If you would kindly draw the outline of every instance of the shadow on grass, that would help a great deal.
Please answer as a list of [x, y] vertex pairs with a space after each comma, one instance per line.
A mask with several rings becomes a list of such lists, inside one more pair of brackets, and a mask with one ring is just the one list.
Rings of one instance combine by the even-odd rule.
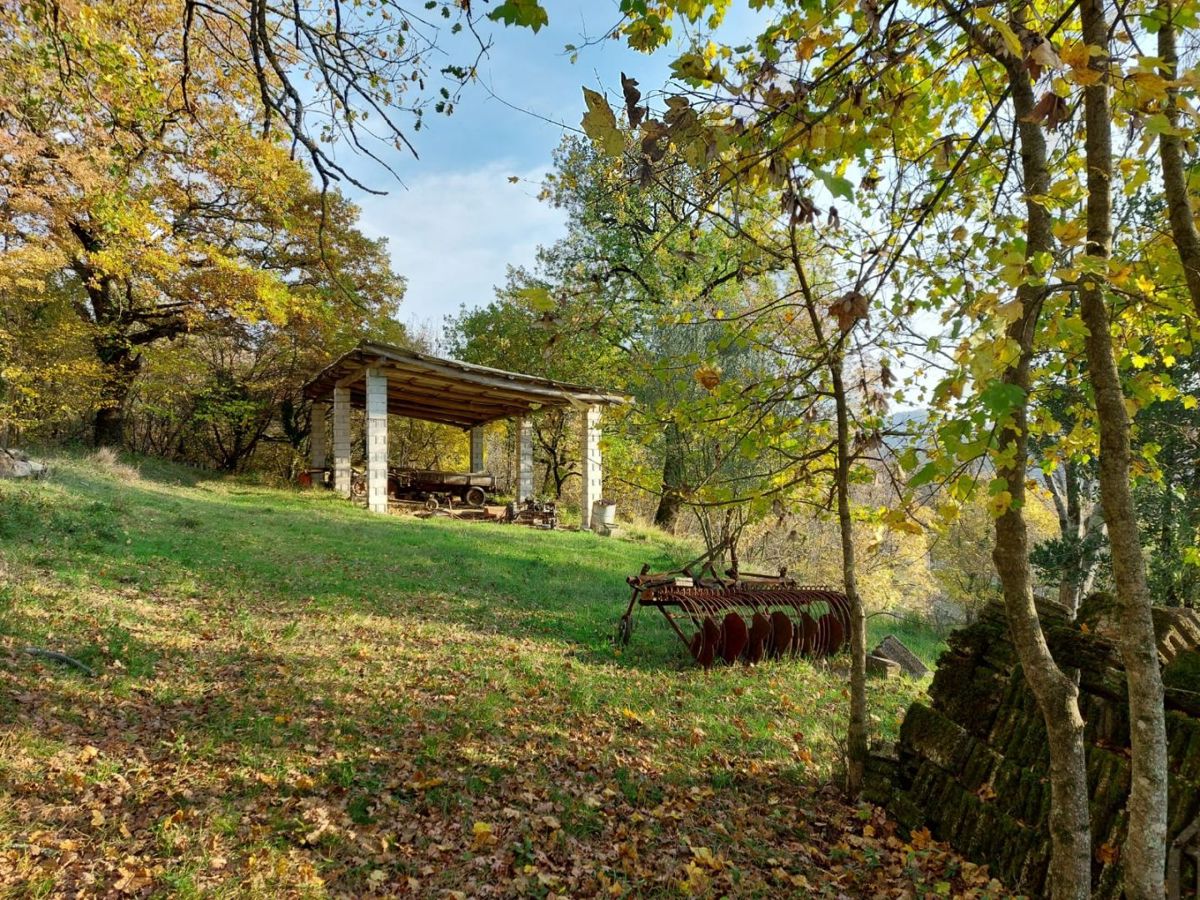
[[[184, 842], [189, 834], [204, 834], [212, 855], [229, 856], [229, 877], [238, 883], [260, 858], [273, 858], [280, 879], [294, 878], [288, 861], [309, 860], [333, 892], [363, 893], [376, 865], [397, 877], [421, 874], [400, 858], [363, 868], [355, 862], [378, 851], [379, 837], [414, 835], [414, 856], [435, 859], [452, 846], [457, 860], [470, 859], [471, 821], [538, 822], [552, 809], [570, 840], [542, 856], [543, 864], [569, 868], [580, 855], [605, 860], [631, 820], [649, 817], [657, 826], [645, 833], [643, 853], [695, 841], [766, 873], [790, 852], [771, 843], [790, 846], [810, 828], [827, 828], [833, 795], [796, 769], [774, 765], [754, 770], [717, 754], [703, 764], [663, 771], [662, 762], [643, 752], [610, 758], [610, 741], [642, 743], [638, 725], [610, 726], [611, 734], [593, 732], [588, 719], [562, 721], [570, 736], [555, 740], [535, 719], [508, 729], [455, 712], [454, 699], [437, 701], [436, 685], [401, 702], [354, 689], [353, 665], [332, 697], [333, 680], [291, 653], [200, 650], [189, 661], [172, 660], [168, 647], [159, 647], [159, 655], [172, 683], [189, 684], [189, 670], [204, 674], [185, 694], [154, 690], [153, 680], [121, 697], [110, 695], [111, 685], [49, 670], [36, 680], [23, 678], [20, 707], [4, 710], [2, 733], [51, 733], [67, 747], [62, 757], [47, 762], [55, 778], [6, 776], [20, 822], [86, 838], [82, 849], [54, 869], [64, 888], [108, 846], [166, 862], [160, 878], [183, 877], [192, 865], [207, 870], [209, 853]], [[723, 808], [744, 817], [747, 809], [760, 809], [754, 840], [738, 841], [720, 826]], [[698, 797], [708, 797], [705, 814], [658, 818], [663, 807], [685, 809]], [[455, 865], [441, 866], [445, 875], [425, 873], [433, 887], [441, 878], [454, 887]], [[96, 866], [97, 887], [111, 887], [117, 876]], [[495, 797], [503, 797], [505, 819], [499, 819]], [[820, 810], [810, 820], [803, 807]], [[604, 796], [603, 810], [591, 799]]]

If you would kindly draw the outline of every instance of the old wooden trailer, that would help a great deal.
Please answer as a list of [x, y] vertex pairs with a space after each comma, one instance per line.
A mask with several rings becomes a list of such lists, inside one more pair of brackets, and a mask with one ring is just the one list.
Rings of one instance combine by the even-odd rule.
[[482, 507], [495, 489], [495, 478], [492, 474], [484, 472], [467, 473], [447, 471], [394, 468], [389, 470], [388, 486], [390, 495], [400, 500], [424, 501], [427, 507], [432, 509], [456, 499], [472, 507]]

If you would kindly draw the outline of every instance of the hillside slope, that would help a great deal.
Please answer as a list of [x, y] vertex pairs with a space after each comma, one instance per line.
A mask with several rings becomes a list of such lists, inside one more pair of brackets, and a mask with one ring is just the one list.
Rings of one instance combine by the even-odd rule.
[[[608, 540], [581, 533], [547, 533], [514, 527], [371, 516], [333, 497], [269, 489], [148, 463], [137, 470], [63, 457], [46, 483], [0, 483], [0, 886], [34, 894], [107, 893], [238, 896], [403, 894], [668, 896], [683, 892], [759, 896], [813, 892], [963, 888], [987, 878], [928, 844], [913, 852], [878, 813], [844, 807], [824, 785], [835, 768], [845, 700], [844, 678], [829, 667], [796, 662], [699, 672], [656, 616], [643, 615], [629, 650], [617, 654], [609, 639], [628, 596], [623, 578], [646, 562], [663, 567], [687, 554], [664, 539]], [[918, 685], [873, 685], [874, 726], [889, 737]], [[21, 652], [26, 645], [64, 651], [99, 671], [94, 679]]]

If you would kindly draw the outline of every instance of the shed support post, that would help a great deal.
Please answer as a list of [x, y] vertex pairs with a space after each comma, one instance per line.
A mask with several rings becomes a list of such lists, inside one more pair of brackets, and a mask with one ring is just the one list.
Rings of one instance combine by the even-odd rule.
[[312, 402], [310, 409], [310, 469], [320, 470], [326, 468], [328, 453], [328, 439], [326, 418], [328, 413], [329, 404], [325, 402]]
[[582, 418], [581, 452], [583, 471], [583, 478], [581, 502], [582, 523], [583, 529], [590, 529], [592, 525], [591, 516], [593, 503], [601, 499], [602, 493], [602, 462], [600, 446], [600, 406], [589, 406], [584, 412]]
[[367, 505], [371, 512], [386, 513], [388, 509], [387, 499], [388, 427], [388, 378], [380, 369], [370, 368], [365, 371], [366, 401]]
[[484, 471], [484, 431], [483, 426], [478, 426], [471, 429], [469, 433], [470, 437], [470, 471], [473, 473]]
[[333, 445], [334, 467], [334, 486], [336, 493], [349, 498], [351, 491], [351, 468], [350, 455], [351, 451], [350, 428], [350, 387], [334, 387], [333, 392]]
[[534, 497], [534, 477], [532, 421], [527, 416], [518, 420], [518, 487], [517, 496], [518, 504]]

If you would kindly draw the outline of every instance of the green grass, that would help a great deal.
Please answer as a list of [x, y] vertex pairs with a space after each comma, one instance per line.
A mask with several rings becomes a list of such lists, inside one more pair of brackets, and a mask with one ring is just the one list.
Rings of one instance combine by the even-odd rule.
[[[57, 458], [52, 480], [0, 487], [0, 713], [0, 861], [0, 882], [61, 891], [86, 869], [99, 885], [145, 886], [164, 894], [256, 895], [407, 890], [425, 894], [501, 878], [471, 861], [490, 852], [505, 859], [503, 880], [537, 891], [674, 893], [679, 872], [614, 850], [636, 825], [669, 856], [701, 843], [728, 855], [728, 868], [706, 870], [716, 884], [737, 874], [746, 895], [773, 891], [771, 871], [789, 863], [755, 855], [749, 831], [797, 827], [769, 814], [784, 790], [799, 804], [839, 770], [846, 698], [845, 665], [800, 661], [698, 671], [657, 614], [643, 609], [629, 647], [614, 649], [613, 629], [629, 598], [624, 579], [645, 563], [664, 569], [691, 556], [690, 548], [653, 534], [627, 539], [448, 521], [372, 516], [332, 496], [237, 483], [146, 460], [140, 472], [98, 471], [78, 457]], [[878, 737], [891, 738], [919, 685], [903, 680], [871, 685], [872, 723]], [[940, 643], [915, 623], [873, 618], [872, 639], [894, 632], [930, 662]], [[62, 650], [102, 672], [95, 680], [20, 653], [26, 645]], [[765, 804], [741, 839], [724, 824], [750, 795]], [[475, 821], [495, 828], [495, 843], [474, 836]], [[587, 871], [569, 870], [572, 854], [591, 855]]]

